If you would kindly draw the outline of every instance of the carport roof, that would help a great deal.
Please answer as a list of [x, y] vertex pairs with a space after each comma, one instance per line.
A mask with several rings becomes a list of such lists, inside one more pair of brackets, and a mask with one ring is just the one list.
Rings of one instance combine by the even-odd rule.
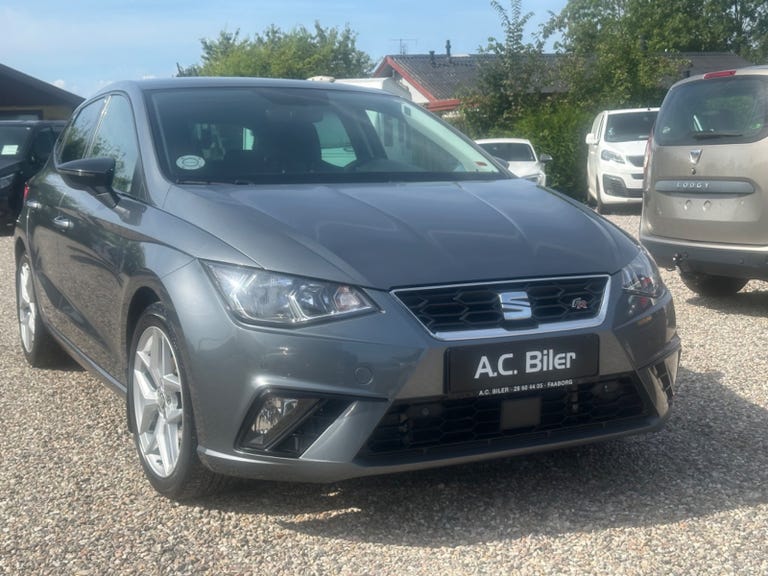
[[35, 78], [0, 63], [0, 107], [41, 106], [65, 106], [75, 108], [85, 99], [77, 95]]

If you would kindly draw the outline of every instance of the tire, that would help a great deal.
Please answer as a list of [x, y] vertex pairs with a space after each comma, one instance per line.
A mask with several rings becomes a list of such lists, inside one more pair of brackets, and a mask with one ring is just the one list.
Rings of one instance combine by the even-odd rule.
[[16, 298], [20, 340], [25, 358], [29, 365], [38, 368], [52, 367], [61, 363], [66, 356], [64, 352], [48, 331], [40, 316], [34, 285], [31, 265], [28, 257], [25, 253], [19, 258], [16, 269]]
[[713, 297], [722, 297], [734, 295], [746, 285], [748, 281], [747, 279], [719, 276], [702, 273], [686, 271], [680, 271], [680, 277], [684, 284], [691, 290], [702, 296]]
[[140, 317], [130, 347], [130, 366], [127, 395], [129, 426], [133, 433], [135, 445], [146, 476], [155, 490], [168, 498], [179, 501], [194, 499], [217, 491], [223, 483], [222, 478], [203, 465], [197, 454], [198, 443], [187, 375], [178, 338], [169, 320], [166, 308], [156, 302], [148, 307]]

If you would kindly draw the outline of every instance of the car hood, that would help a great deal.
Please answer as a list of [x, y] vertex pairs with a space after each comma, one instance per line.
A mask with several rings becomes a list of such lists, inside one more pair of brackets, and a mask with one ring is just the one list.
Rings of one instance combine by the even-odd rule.
[[647, 139], [637, 140], [619, 142], [606, 142], [605, 147], [611, 148], [611, 149], [621, 153], [626, 156], [633, 156], [644, 155], [647, 144]]
[[[384, 289], [408, 286], [616, 272], [636, 255], [636, 245], [621, 231], [591, 211], [524, 180], [504, 180], [491, 182], [245, 186], [228, 185], [175, 187], [168, 194], [165, 209], [206, 230], [248, 258], [249, 262], [270, 270]], [[217, 258], [214, 250], [196, 254], [202, 258]]]

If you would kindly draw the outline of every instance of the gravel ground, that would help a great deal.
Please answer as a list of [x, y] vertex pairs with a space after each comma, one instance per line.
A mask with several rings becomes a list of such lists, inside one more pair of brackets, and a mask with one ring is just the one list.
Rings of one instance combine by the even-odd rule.
[[[393, 574], [627, 574], [768, 574], [768, 353], [768, 283], [753, 282], [734, 298], [716, 301], [698, 297], [681, 285], [675, 273], [663, 272], [675, 297], [684, 351], [673, 415], [665, 429], [655, 434], [523, 458], [395, 476], [350, 481], [330, 486], [247, 483], [193, 505], [178, 505], [156, 495], [143, 478], [125, 422], [121, 400], [90, 375], [73, 366], [58, 370], [28, 369], [17, 343], [10, 237], [0, 238], [0, 448], [0, 573], [9, 575], [216, 574], [388, 575]], [[638, 216], [625, 214], [610, 217], [630, 232], [637, 231]]]

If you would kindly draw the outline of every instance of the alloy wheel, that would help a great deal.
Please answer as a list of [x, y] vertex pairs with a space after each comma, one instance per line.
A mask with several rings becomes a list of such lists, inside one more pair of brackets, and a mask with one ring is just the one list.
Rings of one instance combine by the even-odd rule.
[[145, 462], [157, 476], [166, 478], [173, 474], [179, 462], [184, 423], [182, 397], [182, 387], [178, 362], [169, 338], [163, 330], [156, 326], [150, 326], [141, 334], [135, 350], [132, 391], [134, 407], [134, 415], [140, 453]]
[[28, 353], [32, 352], [34, 346], [36, 329], [37, 315], [37, 305], [35, 301], [32, 280], [31, 267], [25, 259], [20, 265], [18, 280], [18, 314], [21, 340], [24, 347]]

